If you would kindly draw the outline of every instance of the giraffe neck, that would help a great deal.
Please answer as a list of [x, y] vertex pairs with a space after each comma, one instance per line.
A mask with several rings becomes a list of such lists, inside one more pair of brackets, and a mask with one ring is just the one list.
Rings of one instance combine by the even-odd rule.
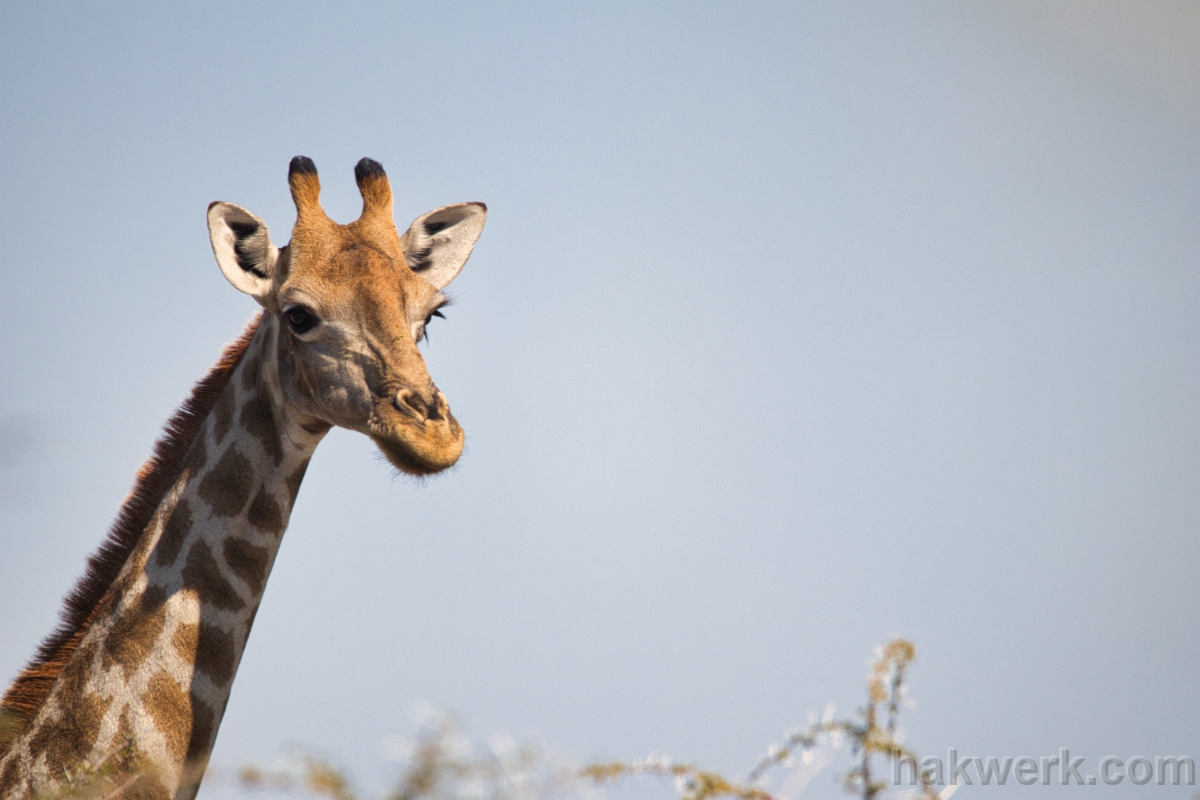
[[294, 418], [281, 396], [274, 357], [278, 321], [266, 315], [187, 451], [179, 475], [165, 493], [111, 587], [92, 612], [81, 639], [38, 710], [0, 760], [0, 798], [30, 797], [63, 781], [64, 771], [120, 750], [123, 770], [136, 782], [137, 796], [187, 798], [194, 795], [213, 743], [250, 630], [309, 458], [327, 429], [308, 431]]

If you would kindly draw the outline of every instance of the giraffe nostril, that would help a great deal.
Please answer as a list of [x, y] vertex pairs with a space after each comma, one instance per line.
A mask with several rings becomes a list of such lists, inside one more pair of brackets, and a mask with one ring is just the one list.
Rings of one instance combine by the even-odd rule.
[[421, 396], [416, 392], [406, 389], [401, 389], [396, 394], [393, 400], [393, 404], [396, 409], [407, 414], [414, 414], [422, 419], [427, 418], [429, 413], [429, 407]]
[[428, 403], [427, 419], [434, 421], [438, 421], [443, 420], [449, 411], [449, 407], [445, 398], [440, 392], [435, 389], [432, 398], [432, 402]]

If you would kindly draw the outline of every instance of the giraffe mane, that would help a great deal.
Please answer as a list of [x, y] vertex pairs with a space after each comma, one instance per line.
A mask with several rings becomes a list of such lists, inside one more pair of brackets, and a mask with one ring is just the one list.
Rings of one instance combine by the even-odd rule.
[[191, 393], [169, 418], [149, 457], [139, 470], [133, 488], [123, 503], [107, 536], [98, 549], [89, 557], [85, 571], [65, 599], [57, 628], [43, 640], [31, 661], [18, 675], [0, 700], [0, 756], [4, 755], [45, 701], [58, 677], [80, 644], [90, 625], [92, 613], [111, 588], [136, 546], [166, 493], [178, 478], [185, 456], [249, 344], [261, 320], [260, 313], [252, 319], [240, 336], [226, 347], [216, 364], [194, 386]]

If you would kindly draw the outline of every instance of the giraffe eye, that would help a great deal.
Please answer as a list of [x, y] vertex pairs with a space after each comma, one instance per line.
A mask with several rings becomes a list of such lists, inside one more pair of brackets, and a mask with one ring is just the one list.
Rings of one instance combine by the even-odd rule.
[[440, 312], [440, 307], [430, 313], [426, 318], [422, 326], [422, 334], [421, 338], [429, 342], [428, 327], [433, 317], [445, 319], [445, 316]]
[[318, 318], [310, 312], [301, 307], [293, 307], [285, 311], [284, 315], [292, 331], [297, 334], [302, 334], [307, 332], [314, 328], [319, 322]]

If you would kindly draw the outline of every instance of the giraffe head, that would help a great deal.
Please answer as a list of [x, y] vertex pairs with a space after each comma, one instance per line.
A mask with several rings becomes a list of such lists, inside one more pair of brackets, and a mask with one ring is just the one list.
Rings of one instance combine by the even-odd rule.
[[320, 183], [312, 160], [296, 156], [289, 168], [289, 183], [298, 214], [290, 242], [281, 248], [273, 245], [263, 220], [238, 205], [218, 201], [209, 206], [208, 222], [214, 253], [224, 276], [237, 288], [255, 298], [267, 312], [263, 321], [275, 329], [274, 363], [264, 369], [277, 376], [282, 398], [301, 425], [314, 432], [336, 425], [368, 434], [394, 466], [409, 474], [428, 475], [452, 466], [461, 454], [464, 436], [445, 399], [433, 383], [417, 346], [429, 321], [448, 300], [441, 290], [460, 272], [482, 230], [487, 213], [483, 203], [461, 203], [436, 209], [418, 218], [402, 236], [393, 223], [391, 186], [380, 163], [363, 158], [354, 169], [364, 208], [359, 220], [340, 226], [327, 216], [319, 204]]

